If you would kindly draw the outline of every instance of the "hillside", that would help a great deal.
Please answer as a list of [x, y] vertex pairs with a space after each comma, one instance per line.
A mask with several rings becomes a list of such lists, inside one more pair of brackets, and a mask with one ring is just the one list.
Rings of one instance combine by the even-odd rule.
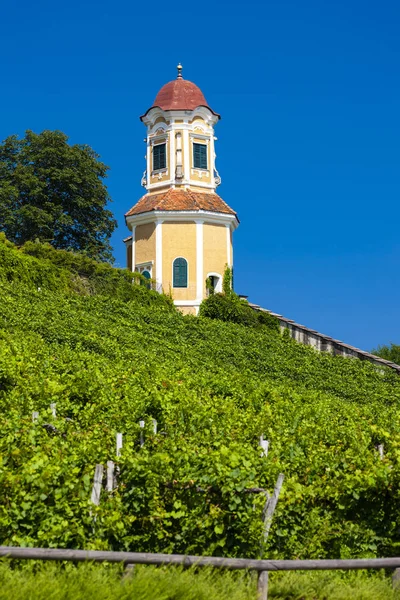
[[[256, 485], [271, 490], [280, 471], [286, 477], [269, 539], [268, 555], [290, 558], [398, 555], [400, 532], [397, 522], [399, 512], [400, 378], [390, 370], [380, 370], [368, 363], [319, 353], [278, 333], [194, 317], [183, 317], [172, 305], [170, 299], [131, 283], [131, 273], [32, 243], [20, 251], [0, 237], [0, 398], [1, 406], [0, 535], [2, 544], [120, 549], [243, 556], [259, 556], [262, 498], [243, 491]], [[115, 459], [115, 432], [124, 433], [118, 488], [111, 494], [103, 493], [98, 509], [89, 503], [95, 464]], [[270, 442], [269, 458], [259, 456], [258, 439], [262, 432]], [[141, 418], [146, 422], [144, 447], [139, 446]], [[383, 442], [385, 455], [382, 461], [376, 447]], [[56, 403], [57, 419], [51, 416], [50, 403]], [[158, 421], [158, 434], [152, 432], [152, 418]], [[32, 411], [39, 411], [39, 420], [32, 423]]]

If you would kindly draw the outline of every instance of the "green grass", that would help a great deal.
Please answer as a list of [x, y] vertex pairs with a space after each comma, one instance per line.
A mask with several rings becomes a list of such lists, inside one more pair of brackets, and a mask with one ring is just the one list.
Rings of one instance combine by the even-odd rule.
[[328, 571], [326, 572], [309, 572], [305, 573], [291, 572], [270, 575], [270, 581], [268, 598], [278, 600], [398, 600], [400, 596], [400, 591], [392, 589], [390, 577], [385, 577], [384, 573], [353, 572], [343, 573]]
[[[256, 577], [254, 573], [213, 571], [208, 569], [184, 570], [177, 568], [158, 568], [138, 566], [128, 574], [124, 574], [120, 566], [35, 564], [25, 564], [17, 568], [11, 568], [6, 560], [0, 567], [0, 600], [185, 600], [256, 600]], [[334, 572], [314, 573], [275, 573], [270, 575], [268, 598], [278, 600], [399, 600], [400, 592], [392, 590], [390, 579], [381, 573], [371, 575], [364, 572], [340, 574]]]

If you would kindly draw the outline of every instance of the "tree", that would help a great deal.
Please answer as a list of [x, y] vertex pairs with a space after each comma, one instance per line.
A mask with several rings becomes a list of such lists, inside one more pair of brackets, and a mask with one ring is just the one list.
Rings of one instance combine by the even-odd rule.
[[371, 351], [375, 355], [385, 359], [398, 365], [400, 365], [400, 346], [392, 343], [391, 342], [390, 346], [378, 346], [378, 348]]
[[116, 222], [111, 212], [106, 207], [110, 199], [107, 188], [103, 181], [107, 175], [108, 167], [98, 160], [100, 156], [88, 145], [69, 145], [67, 136], [59, 131], [44, 131], [39, 134], [27, 130], [24, 138], [20, 139], [15, 135], [8, 137], [0, 145], [0, 228], [12, 242], [21, 245], [28, 241], [37, 239], [42, 242], [49, 242], [57, 248], [83, 252], [90, 257], [108, 261], [113, 261], [109, 239], [116, 226]]

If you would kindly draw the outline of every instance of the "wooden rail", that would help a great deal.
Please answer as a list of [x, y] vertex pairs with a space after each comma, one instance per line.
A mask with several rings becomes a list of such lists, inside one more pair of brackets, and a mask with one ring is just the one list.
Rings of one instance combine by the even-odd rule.
[[385, 568], [393, 569], [400, 568], [400, 557], [371, 559], [358, 559], [340, 560], [333, 559], [311, 560], [265, 560], [182, 555], [146, 553], [57, 549], [27, 548], [0, 546], [0, 557], [7, 557], [17, 559], [54, 560], [80, 562], [84, 561], [135, 564], [164, 565], [181, 565], [186, 567], [195, 566], [207, 566], [217, 568], [254, 570], [259, 572], [264, 571], [317, 570], [336, 570], [379, 569]]

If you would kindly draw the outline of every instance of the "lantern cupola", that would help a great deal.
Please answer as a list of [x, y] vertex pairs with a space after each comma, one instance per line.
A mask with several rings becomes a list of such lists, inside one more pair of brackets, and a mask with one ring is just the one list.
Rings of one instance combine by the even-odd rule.
[[173, 186], [194, 186], [200, 189], [215, 190], [220, 183], [220, 178], [215, 166], [214, 126], [221, 117], [211, 109], [199, 87], [182, 77], [182, 66], [178, 64], [178, 77], [164, 85], [158, 93], [153, 104], [141, 118], [147, 129], [147, 167], [141, 183], [149, 191], [157, 190]]

